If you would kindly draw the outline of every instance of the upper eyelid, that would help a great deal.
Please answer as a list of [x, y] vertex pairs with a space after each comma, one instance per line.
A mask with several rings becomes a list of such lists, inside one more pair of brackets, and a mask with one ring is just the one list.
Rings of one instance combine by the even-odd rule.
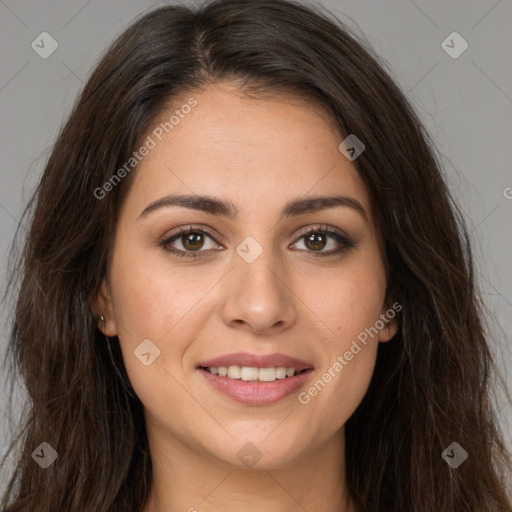
[[[165, 235], [161, 238], [161, 242], [167, 242], [171, 240], [175, 239], [186, 233], [191, 232], [199, 232], [204, 234], [208, 236], [218, 243], [217, 239], [217, 235], [202, 227], [191, 226], [179, 227], [175, 232], [168, 235]], [[224, 238], [219, 235], [218, 238]]]

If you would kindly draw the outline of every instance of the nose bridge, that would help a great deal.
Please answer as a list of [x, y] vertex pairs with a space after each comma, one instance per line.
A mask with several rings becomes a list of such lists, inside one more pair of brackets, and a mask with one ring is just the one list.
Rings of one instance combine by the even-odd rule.
[[[281, 271], [282, 267], [278, 256], [271, 245], [270, 237], [266, 237], [265, 241], [260, 242], [251, 236], [247, 236], [236, 248], [236, 254], [234, 258], [235, 271], [240, 273], [244, 281], [258, 287], [265, 286], [275, 287], [276, 273]], [[259, 241], [263, 238], [259, 236]]]
[[226, 322], [246, 325], [257, 331], [262, 331], [276, 325], [286, 326], [295, 318], [293, 296], [287, 282], [286, 270], [279, 256], [279, 251], [275, 251], [271, 244], [271, 236], [260, 236], [258, 241], [254, 236], [248, 236], [239, 243], [233, 255], [233, 269], [226, 292], [226, 298], [224, 312]]

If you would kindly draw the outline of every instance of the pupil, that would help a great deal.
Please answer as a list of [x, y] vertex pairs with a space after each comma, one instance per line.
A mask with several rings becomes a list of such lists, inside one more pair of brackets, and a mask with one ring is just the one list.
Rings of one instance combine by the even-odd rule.
[[[317, 233], [313, 233], [306, 238], [306, 244], [309, 248], [317, 249], [321, 249], [326, 246], [325, 245], [325, 238], [323, 234]], [[321, 240], [315, 242], [315, 237], [317, 237]], [[312, 243], [312, 247], [308, 246], [308, 243]]]
[[[202, 245], [202, 235], [199, 233], [190, 233], [185, 235], [184, 234], [185, 240], [185, 242], [182, 241], [184, 247], [188, 249], [199, 249]], [[196, 242], [194, 244], [194, 238], [197, 238]]]

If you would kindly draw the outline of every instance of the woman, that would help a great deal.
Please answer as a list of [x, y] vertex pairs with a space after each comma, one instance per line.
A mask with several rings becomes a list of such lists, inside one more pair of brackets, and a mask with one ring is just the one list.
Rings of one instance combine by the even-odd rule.
[[434, 149], [415, 112], [368, 48], [344, 27], [312, 9], [282, 0], [230, 0], [208, 3], [196, 11], [183, 7], [160, 7], [141, 18], [120, 36], [95, 69], [59, 136], [34, 197], [30, 231], [16, 275], [20, 280], [10, 347], [31, 399], [19, 441], [21, 453], [3, 504], [10, 510], [179, 511], [283, 510], [348, 511], [503, 511], [512, 509], [506, 484], [511, 462], [502, 440], [491, 399], [493, 361], [484, 331], [465, 226], [447, 190]]

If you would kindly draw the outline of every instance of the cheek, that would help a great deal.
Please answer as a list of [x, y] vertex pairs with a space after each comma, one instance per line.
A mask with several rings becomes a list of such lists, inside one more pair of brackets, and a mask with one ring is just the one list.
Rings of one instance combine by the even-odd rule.
[[173, 332], [182, 331], [184, 324], [183, 320], [191, 315], [196, 317], [201, 314], [201, 304], [205, 296], [218, 279], [218, 275], [214, 272], [207, 273], [184, 267], [179, 269], [174, 268], [167, 264], [165, 256], [157, 254], [158, 257], [148, 258], [149, 250], [143, 248], [128, 255], [119, 255], [123, 250], [118, 250], [118, 256], [112, 262], [111, 281], [115, 299], [114, 310], [118, 331], [126, 338], [142, 339], [149, 338], [155, 341], [173, 338]]
[[169, 382], [173, 380], [172, 375], [181, 371], [183, 356], [190, 342], [198, 337], [209, 315], [204, 309], [205, 303], [202, 299], [218, 278], [216, 274], [195, 279], [191, 269], [181, 272], [171, 271], [164, 265], [149, 261], [143, 253], [135, 251], [129, 254], [120, 247], [112, 261], [111, 280], [115, 321], [124, 361], [129, 378], [136, 392], [144, 403], [151, 404], [155, 399], [156, 389], [169, 388]]
[[[310, 387], [306, 388], [299, 398], [299, 402], [312, 413], [312, 421], [318, 421], [318, 429], [322, 424], [329, 427], [326, 431], [334, 431], [346, 422], [362, 400], [368, 388], [374, 369], [378, 345], [378, 329], [375, 325], [379, 320], [384, 300], [386, 283], [384, 268], [380, 261], [369, 253], [369, 257], [355, 260], [335, 272], [329, 273], [329, 279], [322, 279], [318, 272], [315, 279], [304, 279], [304, 286], [301, 296], [309, 296], [308, 307], [315, 313], [314, 317], [320, 336], [322, 359], [317, 376]], [[323, 286], [310, 287], [312, 281]], [[308, 285], [309, 280], [309, 295], [305, 295]]]
[[341, 350], [330, 359], [307, 388], [300, 392], [298, 399], [300, 414], [306, 419], [311, 437], [305, 444], [320, 445], [342, 428], [357, 408], [365, 396], [371, 379], [376, 358], [376, 352], [377, 344], [364, 346], [355, 349], [349, 362]]
[[317, 440], [319, 442], [335, 432], [347, 421], [359, 405], [367, 391], [374, 371], [378, 345], [378, 331], [373, 330], [380, 313], [381, 302], [373, 296], [362, 294], [359, 286], [350, 286], [346, 282], [347, 286], [341, 287], [341, 292], [347, 292], [346, 301], [343, 295], [339, 295], [323, 308], [325, 323], [331, 327], [335, 334], [329, 332], [320, 342], [322, 349], [322, 362], [313, 380], [297, 397], [309, 419], [311, 432], [322, 432], [325, 437]]
[[367, 328], [374, 325], [379, 318], [384, 302], [386, 285], [385, 270], [380, 260], [369, 252], [368, 256], [364, 254], [346, 260], [345, 264], [340, 264], [339, 269], [314, 269], [302, 270], [300, 279], [297, 283], [297, 294], [311, 312], [311, 321], [319, 326], [320, 330], [325, 333], [327, 347], [344, 351], [351, 341]]

